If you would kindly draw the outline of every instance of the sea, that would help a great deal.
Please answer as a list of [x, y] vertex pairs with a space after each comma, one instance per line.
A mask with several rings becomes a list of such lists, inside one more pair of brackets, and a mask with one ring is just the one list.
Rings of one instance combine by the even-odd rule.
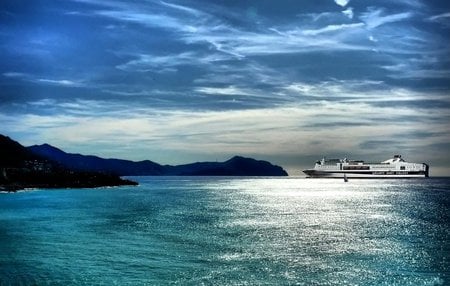
[[130, 177], [139, 182], [139, 186], [87, 189], [40, 189], [0, 194], [0, 285], [450, 285], [450, 178], [375, 180], [310, 179], [291, 177]]

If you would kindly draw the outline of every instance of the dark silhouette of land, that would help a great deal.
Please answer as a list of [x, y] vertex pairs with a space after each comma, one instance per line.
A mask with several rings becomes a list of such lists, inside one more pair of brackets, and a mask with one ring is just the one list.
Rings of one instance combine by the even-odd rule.
[[162, 165], [148, 160], [136, 162], [132, 161], [116, 159], [106, 159], [95, 156], [75, 154], [67, 153], [57, 148], [47, 144], [35, 145], [27, 148], [35, 154], [56, 162], [68, 168], [81, 171], [86, 171], [105, 172], [123, 176], [137, 176], [141, 175], [166, 176], [288, 176], [287, 172], [280, 167], [272, 164], [266, 161], [256, 160], [255, 159], [236, 156], [224, 162], [200, 162], [189, 164], [173, 166], [167, 165]]
[[52, 160], [36, 154], [15, 141], [6, 136], [0, 135], [0, 191], [12, 192], [27, 188], [89, 188], [110, 186], [131, 185], [137, 185], [137, 183], [132, 181], [123, 179], [116, 175], [110, 173], [76, 170], [66, 167]]
[[120, 178], [120, 176], [138, 176], [142, 175], [165, 176], [287, 176], [288, 174], [280, 167], [267, 162], [239, 156], [234, 157], [224, 162], [200, 162], [176, 166], [162, 165], [148, 160], [137, 162], [118, 159], [106, 159], [94, 156], [67, 153], [48, 144], [25, 147], [6, 136], [0, 134], [0, 191], [14, 191], [26, 188], [87, 188], [126, 185], [136, 185], [136, 182]]

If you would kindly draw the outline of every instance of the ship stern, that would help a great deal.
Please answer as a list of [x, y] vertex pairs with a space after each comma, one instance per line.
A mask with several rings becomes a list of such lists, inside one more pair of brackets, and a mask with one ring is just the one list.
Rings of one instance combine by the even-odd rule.
[[429, 170], [430, 168], [428, 164], [424, 163], [423, 164], [425, 167], [425, 177], [427, 177], [428, 179], [429, 175]]

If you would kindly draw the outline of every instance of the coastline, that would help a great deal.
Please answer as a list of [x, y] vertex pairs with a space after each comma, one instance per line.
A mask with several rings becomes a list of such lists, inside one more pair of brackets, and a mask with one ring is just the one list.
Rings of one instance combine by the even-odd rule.
[[18, 182], [7, 184], [0, 185], [0, 193], [15, 193], [21, 191], [41, 189], [73, 189], [78, 188], [82, 189], [105, 188], [109, 187], [130, 186], [136, 186], [140, 184], [135, 181], [127, 179], [119, 178], [115, 178], [114, 182], [108, 183], [100, 183], [79, 182], [62, 184], [54, 183], [43, 183], [37, 184]]

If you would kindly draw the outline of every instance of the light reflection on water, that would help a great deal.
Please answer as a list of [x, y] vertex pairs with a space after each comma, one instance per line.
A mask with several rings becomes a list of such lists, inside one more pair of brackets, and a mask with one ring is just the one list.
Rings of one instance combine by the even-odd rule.
[[0, 284], [44, 284], [189, 285], [443, 285], [449, 283], [450, 268], [449, 179], [417, 180], [351, 180], [346, 183], [340, 180], [326, 179], [266, 178], [180, 178], [140, 177], [141, 186], [134, 188], [83, 190], [38, 191], [0, 196]]

